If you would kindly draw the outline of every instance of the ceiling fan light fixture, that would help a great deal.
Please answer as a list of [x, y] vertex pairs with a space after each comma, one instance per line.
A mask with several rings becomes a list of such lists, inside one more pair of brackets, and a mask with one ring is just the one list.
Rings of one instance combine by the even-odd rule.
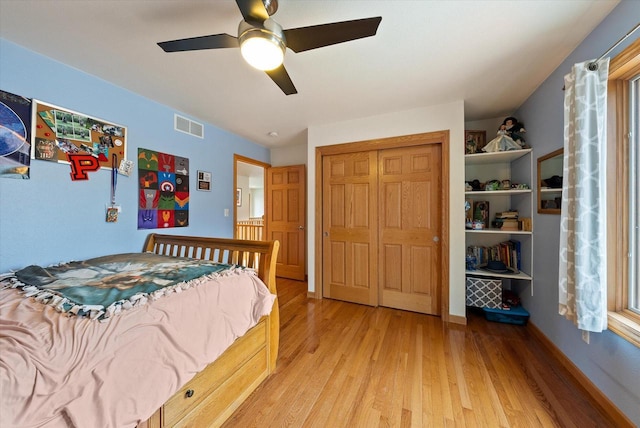
[[238, 25], [237, 37], [224, 33], [166, 41], [157, 44], [166, 52], [194, 51], [210, 49], [235, 48], [240, 47], [242, 56], [252, 67], [266, 72], [267, 76], [287, 95], [298, 94], [297, 90], [283, 64], [285, 50], [289, 48], [294, 52], [301, 52], [368, 37], [374, 36], [382, 19], [381, 16], [302, 27], [285, 29], [270, 17], [278, 10], [278, 0], [235, 0], [243, 18]]
[[242, 33], [239, 38], [241, 53], [246, 62], [255, 68], [265, 71], [272, 70], [280, 66], [283, 62], [286, 47], [282, 38], [275, 33], [263, 28], [250, 28]]

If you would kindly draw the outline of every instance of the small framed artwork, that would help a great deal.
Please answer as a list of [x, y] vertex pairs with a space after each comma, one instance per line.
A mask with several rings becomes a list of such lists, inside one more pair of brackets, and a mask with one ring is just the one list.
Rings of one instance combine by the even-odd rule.
[[237, 188], [236, 191], [236, 206], [242, 206], [242, 190], [241, 188]]
[[465, 154], [481, 153], [483, 148], [486, 144], [486, 131], [482, 130], [465, 130]]
[[201, 171], [197, 170], [197, 190], [204, 191], [210, 191], [211, 189], [211, 172]]
[[489, 201], [475, 201], [474, 204], [473, 213], [474, 229], [488, 229], [490, 226], [490, 220]]

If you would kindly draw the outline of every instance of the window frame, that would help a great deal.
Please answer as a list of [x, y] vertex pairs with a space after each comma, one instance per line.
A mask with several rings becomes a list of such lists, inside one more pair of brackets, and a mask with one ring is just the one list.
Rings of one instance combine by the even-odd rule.
[[640, 348], [640, 315], [628, 309], [630, 284], [629, 273], [629, 248], [630, 204], [634, 202], [630, 198], [629, 174], [630, 144], [630, 101], [629, 92], [631, 79], [640, 74], [640, 40], [639, 38], [610, 61], [608, 87], [607, 148], [607, 200], [608, 212], [616, 214], [609, 217], [607, 234], [608, 276], [607, 280], [608, 300], [608, 328]]

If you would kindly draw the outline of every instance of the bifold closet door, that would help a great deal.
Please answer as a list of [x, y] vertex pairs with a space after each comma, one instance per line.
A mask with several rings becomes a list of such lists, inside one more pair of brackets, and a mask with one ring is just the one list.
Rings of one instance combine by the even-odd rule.
[[440, 143], [390, 149], [323, 156], [323, 258], [323, 297], [376, 306], [383, 306], [436, 315], [440, 315], [442, 258], [441, 253], [442, 184], [441, 163], [442, 147]]
[[371, 151], [327, 156], [323, 156], [323, 228], [322, 232], [323, 248], [323, 297], [376, 306], [378, 305], [378, 297], [377, 208], [377, 151]]
[[431, 144], [413, 147], [382, 150], [378, 153], [379, 163], [378, 187], [379, 191], [379, 240], [379, 261], [380, 305], [395, 308], [436, 315], [440, 315], [441, 265], [441, 191], [441, 144]]

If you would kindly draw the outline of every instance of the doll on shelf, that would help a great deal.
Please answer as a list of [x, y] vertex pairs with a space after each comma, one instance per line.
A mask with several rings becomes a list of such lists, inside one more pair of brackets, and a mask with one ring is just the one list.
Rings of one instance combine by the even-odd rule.
[[524, 135], [526, 131], [522, 123], [518, 122], [518, 120], [514, 117], [507, 117], [503, 122], [502, 126], [504, 126], [508, 134], [514, 141], [520, 145], [520, 148], [526, 148]]
[[503, 123], [498, 130], [496, 138], [490, 141], [482, 150], [486, 152], [492, 152], [514, 150], [518, 150], [524, 148], [524, 138], [522, 134], [526, 131], [522, 125], [513, 117], [508, 117], [503, 122]]

